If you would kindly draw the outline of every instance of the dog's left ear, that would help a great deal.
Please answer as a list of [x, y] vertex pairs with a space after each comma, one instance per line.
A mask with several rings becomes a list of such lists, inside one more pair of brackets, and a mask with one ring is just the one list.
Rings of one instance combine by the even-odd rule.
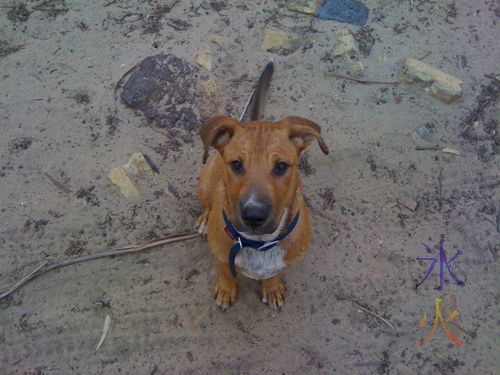
[[224, 116], [218, 116], [209, 120], [200, 127], [199, 133], [204, 143], [204, 148], [203, 163], [205, 163], [208, 157], [208, 153], [210, 146], [214, 147], [220, 152], [227, 145], [234, 134], [236, 128], [239, 124], [239, 122], [231, 118]]
[[278, 123], [287, 128], [289, 132], [290, 140], [296, 145], [300, 152], [309, 146], [310, 143], [316, 139], [323, 153], [328, 155], [329, 149], [321, 135], [321, 129], [319, 125], [312, 121], [296, 116], [292, 116], [281, 120]]

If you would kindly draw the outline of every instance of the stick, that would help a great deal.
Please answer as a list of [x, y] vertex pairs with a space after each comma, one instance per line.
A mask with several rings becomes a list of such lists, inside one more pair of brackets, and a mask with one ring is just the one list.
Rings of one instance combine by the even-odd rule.
[[439, 144], [438, 145], [432, 146], [416, 146], [415, 150], [429, 150], [434, 151], [441, 150], [441, 148]]
[[35, 278], [37, 273], [44, 267], [46, 266], [47, 262], [44, 262], [40, 265], [28, 275], [24, 278], [19, 281], [15, 284], [8, 290], [6, 292], [2, 292], [2, 294], [0, 294], [0, 299], [6, 297], [26, 283], [33, 278]]
[[103, 7], [107, 7], [115, 3], [116, 3], [117, 0], [112, 0], [108, 2], [104, 4], [103, 3]]
[[493, 74], [484, 74], [484, 76], [497, 82], [498, 83], [500, 83], [500, 79], [496, 78], [498, 77]]
[[421, 57], [417, 57], [418, 60], [421, 60], [428, 56], [432, 54], [432, 51], [430, 51], [428, 52], [422, 56]]
[[30, 281], [45, 273], [55, 269], [100, 258], [137, 252], [150, 248], [173, 242], [191, 239], [199, 236], [198, 232], [193, 232], [185, 234], [168, 236], [147, 243], [135, 245], [127, 245], [113, 248], [104, 252], [61, 261], [47, 265], [46, 262], [42, 264], [33, 271], [27, 276], [15, 284], [5, 292], [0, 293], [0, 300], [6, 297]]
[[382, 84], [397, 85], [401, 83], [398, 81], [387, 81], [367, 80], [363, 80], [350, 77], [335, 73], [331, 72], [325, 72], [324, 74], [327, 76], [331, 76], [344, 79], [353, 81], [358, 83], [370, 85], [368, 84]]
[[363, 307], [355, 302], [353, 302], [354, 305], [363, 311], [375, 317], [380, 320], [387, 325], [393, 330], [395, 330], [395, 329], [391, 323], [387, 320], [381, 316]]
[[438, 188], [439, 202], [438, 200], [439, 208], [439, 212], [441, 212], [443, 203], [442, 200], [442, 174], [443, 168], [441, 168], [439, 173], [438, 182]]
[[64, 193], [67, 194], [71, 194], [72, 192], [72, 190], [64, 184], [58, 181], [51, 176], [47, 173], [44, 173], [46, 177], [48, 177], [52, 183]]

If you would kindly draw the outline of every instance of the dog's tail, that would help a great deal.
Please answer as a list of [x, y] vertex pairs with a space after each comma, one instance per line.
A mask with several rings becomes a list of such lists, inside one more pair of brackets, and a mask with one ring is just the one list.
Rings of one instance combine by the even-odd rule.
[[247, 103], [240, 119], [242, 121], [247, 118], [250, 121], [257, 120], [260, 118], [262, 107], [267, 91], [274, 69], [274, 64], [272, 59], [266, 66], [260, 76], [254, 89], [252, 94]]

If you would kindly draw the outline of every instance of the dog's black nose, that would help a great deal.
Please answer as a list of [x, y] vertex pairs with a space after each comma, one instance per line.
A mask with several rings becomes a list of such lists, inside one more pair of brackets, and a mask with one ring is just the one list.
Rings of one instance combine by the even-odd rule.
[[243, 207], [242, 214], [242, 218], [245, 224], [255, 229], [260, 227], [266, 222], [269, 213], [267, 208], [262, 205], [254, 205], [250, 206]]

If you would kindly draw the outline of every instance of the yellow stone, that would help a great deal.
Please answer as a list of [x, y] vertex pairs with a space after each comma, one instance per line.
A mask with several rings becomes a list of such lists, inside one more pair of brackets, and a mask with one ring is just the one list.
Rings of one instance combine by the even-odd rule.
[[263, 39], [261, 46], [261, 50], [268, 51], [277, 48], [281, 47], [297, 39], [297, 37], [281, 31], [269, 30], [268, 29], [264, 31]]
[[362, 75], [364, 74], [364, 66], [361, 61], [357, 60], [353, 60], [348, 54], [344, 55], [344, 62], [348, 68], [352, 70], [355, 74]]
[[200, 89], [206, 97], [211, 97], [217, 94], [218, 90], [217, 89], [217, 83], [213, 80], [209, 79], [211, 80], [203, 81], [199, 84]]
[[334, 48], [332, 53], [334, 57], [343, 57], [344, 62], [348, 68], [352, 70], [355, 74], [362, 75], [364, 72], [364, 67], [361, 61], [357, 60], [357, 58], [351, 58], [351, 55], [357, 55], [359, 51], [357, 44], [353, 36], [350, 31], [346, 28], [339, 28], [335, 33], [337, 39], [336, 44]]
[[347, 28], [341, 28], [335, 31], [335, 35], [337, 39], [336, 44], [333, 51], [333, 56], [344, 56], [353, 53], [358, 53], [358, 49], [357, 45], [353, 36]]
[[382, 64], [387, 64], [388, 62], [388, 58], [387, 54], [383, 51], [381, 51], [378, 56], [378, 62]]
[[140, 195], [139, 191], [135, 185], [125, 173], [123, 166], [119, 166], [110, 171], [108, 177], [111, 181], [111, 182], [119, 187], [122, 194], [127, 198], [131, 198]]
[[401, 81], [407, 83], [415, 83], [425, 87], [428, 87], [432, 95], [448, 103], [460, 97], [462, 93], [462, 87], [463, 81], [453, 76], [435, 68], [416, 59], [412, 58], [407, 58], [404, 63], [401, 77]]
[[146, 160], [143, 154], [139, 152], [137, 152], [132, 155], [127, 163], [123, 165], [123, 169], [125, 173], [129, 174], [138, 175], [144, 177], [150, 178], [154, 177], [155, 173], [152, 169], [150, 165]]
[[321, 0], [287, 0], [286, 3], [287, 9], [291, 11], [294, 11], [307, 14], [315, 14], [319, 4], [323, 1]]
[[213, 70], [212, 69], [212, 57], [211, 52], [208, 51], [198, 54], [195, 60], [196, 64], [197, 64], [202, 67], [209, 71]]
[[209, 41], [212, 43], [219, 45], [221, 47], [225, 46], [224, 45], [224, 42], [222, 36], [218, 35], [212, 35], [209, 37]]

